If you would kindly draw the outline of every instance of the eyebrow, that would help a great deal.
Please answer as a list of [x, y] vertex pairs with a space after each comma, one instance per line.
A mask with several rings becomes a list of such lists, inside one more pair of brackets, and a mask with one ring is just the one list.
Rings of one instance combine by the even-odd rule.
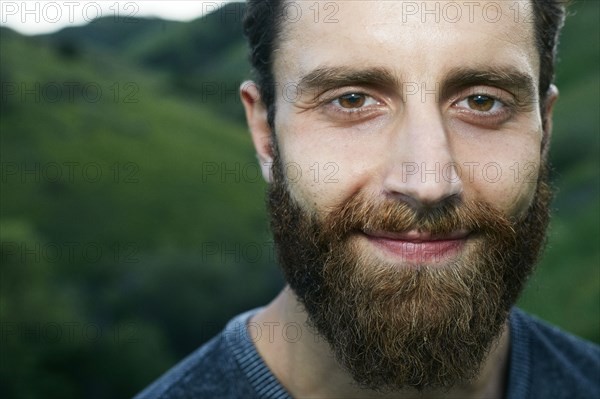
[[323, 92], [334, 88], [355, 85], [362, 85], [382, 87], [400, 87], [399, 81], [391, 71], [385, 68], [379, 67], [361, 69], [344, 66], [338, 66], [334, 67], [320, 67], [311, 71], [300, 79], [298, 86], [302, 90]]
[[484, 66], [475, 68], [464, 68], [464, 67], [453, 69], [447, 74], [443, 82], [441, 96], [442, 99], [450, 95], [455, 91], [478, 85], [483, 85], [497, 87], [511, 92], [520, 103], [525, 103], [537, 101], [536, 94], [536, 89], [533, 78], [528, 74], [512, 66], [500, 66], [488, 67]]
[[[513, 66], [483, 66], [473, 67], [462, 67], [451, 69], [442, 80], [439, 96], [440, 100], [448, 99], [456, 91], [479, 85], [492, 86], [511, 92], [519, 103], [528, 103], [537, 101], [535, 84], [531, 76]], [[317, 91], [321, 93], [334, 88], [357, 85], [391, 88], [401, 91], [404, 84], [413, 82], [401, 82], [390, 69], [383, 67], [359, 68], [344, 66], [328, 66], [314, 69], [300, 79], [298, 86], [301, 91]]]

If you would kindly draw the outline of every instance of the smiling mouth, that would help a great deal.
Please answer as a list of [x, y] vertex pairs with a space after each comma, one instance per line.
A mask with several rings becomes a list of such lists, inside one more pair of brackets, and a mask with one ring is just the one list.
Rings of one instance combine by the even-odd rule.
[[427, 232], [412, 231], [405, 232], [369, 231], [362, 231], [362, 233], [371, 244], [393, 258], [396, 262], [400, 262], [412, 264], [434, 264], [447, 261], [458, 254], [463, 248], [469, 238], [470, 231], [456, 231], [449, 234], [437, 235], [433, 235]]

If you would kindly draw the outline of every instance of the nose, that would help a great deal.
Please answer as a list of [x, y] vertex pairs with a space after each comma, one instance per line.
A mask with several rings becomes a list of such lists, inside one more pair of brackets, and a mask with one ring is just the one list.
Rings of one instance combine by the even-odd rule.
[[386, 160], [385, 174], [383, 183], [385, 192], [389, 195], [400, 198], [417, 206], [433, 206], [450, 197], [462, 195], [463, 184], [458, 172], [458, 164], [454, 159], [451, 146], [442, 116], [436, 104], [421, 104], [405, 109], [405, 113], [390, 135], [390, 140]]

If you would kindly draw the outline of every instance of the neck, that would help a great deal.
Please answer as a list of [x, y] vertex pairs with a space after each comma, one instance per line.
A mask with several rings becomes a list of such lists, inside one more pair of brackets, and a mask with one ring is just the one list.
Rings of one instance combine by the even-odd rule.
[[359, 388], [353, 381], [350, 375], [337, 363], [327, 342], [307, 326], [307, 314], [289, 287], [286, 287], [272, 302], [253, 317], [251, 321], [263, 331], [262, 339], [257, 340], [255, 344], [259, 353], [273, 373], [292, 396], [305, 398], [316, 397], [373, 398], [413, 398], [434, 397], [457, 398], [502, 398], [504, 394], [508, 360], [509, 340], [509, 329], [506, 323], [498, 341], [494, 342], [486, 358], [476, 379], [467, 384], [455, 387], [448, 391], [420, 391], [409, 389], [385, 394]]

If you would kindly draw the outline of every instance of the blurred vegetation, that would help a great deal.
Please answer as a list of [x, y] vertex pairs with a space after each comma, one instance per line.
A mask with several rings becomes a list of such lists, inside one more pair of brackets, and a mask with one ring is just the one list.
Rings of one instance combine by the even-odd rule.
[[[232, 4], [215, 13], [189, 23], [142, 19], [115, 22], [110, 17], [45, 36], [28, 37], [0, 27], [0, 151], [2, 163], [0, 202], [0, 312], [2, 351], [0, 358], [0, 394], [5, 398], [114, 398], [132, 396], [176, 362], [220, 330], [229, 318], [244, 310], [267, 303], [282, 286], [273, 253], [264, 210], [264, 184], [260, 177], [236, 92], [239, 83], [249, 76], [240, 24], [241, 4]], [[600, 252], [599, 75], [599, 1], [576, 3], [562, 37], [557, 82], [562, 94], [556, 110], [552, 153], [558, 193], [547, 254], [520, 303], [522, 307], [580, 336], [600, 343]]]
[[551, 223], [547, 248], [537, 272], [532, 278], [519, 303], [522, 308], [569, 331], [600, 344], [600, 73], [600, 2], [596, 1], [573, 2], [560, 42], [556, 81], [560, 95], [554, 111], [554, 122], [550, 158], [554, 171], [554, 182], [558, 190], [554, 204], [554, 216]]

